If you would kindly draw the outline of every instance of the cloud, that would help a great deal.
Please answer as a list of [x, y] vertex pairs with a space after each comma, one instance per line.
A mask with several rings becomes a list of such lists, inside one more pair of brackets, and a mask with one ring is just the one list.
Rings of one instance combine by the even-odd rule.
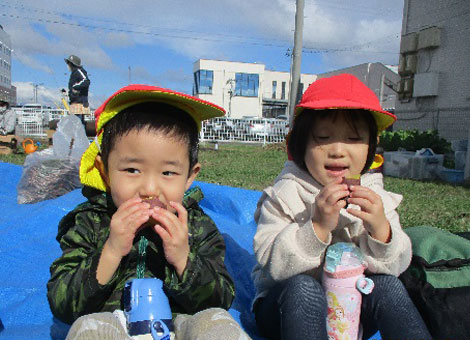
[[[115, 1], [82, 0], [79, 7], [71, 8], [68, 2], [25, 0], [4, 0], [1, 8], [5, 11], [3, 26], [10, 35], [15, 52], [13, 58], [26, 75], [22, 81], [28, 80], [27, 74], [55, 81], [58, 86], [66, 81], [63, 58], [69, 54], [78, 54], [92, 77], [92, 89], [101, 98], [121, 84], [128, 84], [128, 65], [132, 65], [132, 80], [159, 84], [165, 82], [188, 88], [193, 81], [190, 69], [193, 62], [199, 58], [266, 63], [272, 69], [289, 69], [290, 60], [283, 53], [293, 45], [296, 7], [294, 0], [257, 0], [243, 1], [221, 0], [199, 0], [191, 1], [149, 0], [121, 2], [117, 6]], [[397, 63], [403, 1], [379, 2], [372, 0], [356, 0], [352, 3], [335, 0], [305, 0], [303, 43], [304, 48], [303, 59], [308, 66], [308, 73], [318, 73], [368, 62]], [[161, 58], [175, 58], [173, 66]], [[152, 60], [144, 55], [155, 55]], [[33, 79], [38, 83], [47, 81]]]
[[[39, 84], [37, 87], [37, 102], [47, 106], [56, 107], [55, 102], [58, 106], [61, 101], [60, 89], [48, 88]], [[36, 94], [35, 86], [31, 83], [19, 82], [14, 82], [13, 84], [17, 90], [17, 103], [19, 104], [34, 103]]]
[[[77, 54], [91, 66], [106, 69], [113, 69], [114, 67], [111, 57], [107, 54], [103, 48], [103, 41], [106, 41], [108, 45], [116, 46], [116, 43], [118, 34], [113, 32], [107, 32], [97, 35], [95, 31], [78, 25], [80, 24], [76, 21], [68, 19], [49, 11], [45, 12], [33, 11], [30, 13], [21, 11], [16, 8], [8, 8], [11, 12], [10, 17], [7, 17], [5, 27], [7, 27], [15, 52], [14, 56], [17, 57], [18, 61], [33, 69], [51, 73], [51, 68], [43, 65], [38, 61], [34, 62], [34, 59], [39, 60], [41, 56], [58, 56], [62, 57], [72, 53]], [[122, 47], [126, 47], [130, 46], [129, 39], [125, 39], [121, 34]], [[56, 10], [56, 8], [51, 8], [51, 10]], [[16, 15], [17, 19], [13, 19]]]
[[[61, 88], [55, 88], [42, 85], [37, 85], [37, 93], [33, 83], [25, 82], [13, 82], [13, 84], [17, 90], [17, 104], [22, 105], [28, 103], [34, 103], [36, 92], [37, 94], [37, 102], [50, 107], [55, 108], [64, 108], [62, 101], [62, 95]], [[104, 98], [98, 98], [90, 91], [89, 96], [90, 107], [97, 108], [103, 102]]]

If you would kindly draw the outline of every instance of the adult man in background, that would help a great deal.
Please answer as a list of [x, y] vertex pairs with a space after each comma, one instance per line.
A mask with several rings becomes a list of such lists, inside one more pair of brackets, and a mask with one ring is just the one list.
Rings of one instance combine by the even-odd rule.
[[88, 99], [88, 93], [90, 82], [87, 73], [83, 67], [82, 68], [80, 57], [71, 54], [68, 58], [64, 59], [71, 73], [68, 85], [69, 92], [68, 90], [70, 109], [70, 113], [78, 115], [86, 129], [85, 116], [86, 114], [90, 114]]

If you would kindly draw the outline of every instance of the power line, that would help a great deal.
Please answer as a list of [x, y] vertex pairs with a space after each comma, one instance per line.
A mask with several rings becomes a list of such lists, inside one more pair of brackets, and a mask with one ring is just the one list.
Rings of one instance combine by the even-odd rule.
[[325, 1], [313, 0], [306, 1], [311, 4], [315, 4], [319, 6], [319, 8], [323, 9], [323, 7], [328, 7], [339, 10], [347, 12], [359, 13], [364, 16], [373, 16], [377, 17], [378, 15], [382, 15], [385, 13], [390, 13], [396, 10], [396, 7], [388, 7], [377, 9], [372, 8], [369, 6], [362, 6], [355, 4], [352, 6], [345, 6], [344, 0], [340, 0], [339, 2], [335, 2], [330, 0]]
[[53, 24], [65, 25], [69, 26], [80, 27], [99, 30], [119, 32], [121, 33], [138, 34], [163, 37], [168, 38], [183, 39], [187, 39], [203, 41], [220, 42], [231, 42], [238, 43], [236, 42], [252, 45], [257, 45], [271, 47], [277, 47], [284, 48], [288, 45], [284, 44], [277, 44], [260, 42], [252, 41], [238, 41], [234, 40], [230, 41], [223, 39], [200, 37], [170, 34], [162, 33], [139, 31], [128, 29], [123, 29], [106, 27], [102, 27], [94, 25], [89, 25], [77, 23], [73, 23], [57, 20], [53, 20], [47, 19], [26, 17], [17, 15], [1, 13], [2, 17], [9, 17], [13, 19], [21, 19], [33, 22], [37, 22]]
[[308, 47], [304, 47], [304, 50], [309, 53], [332, 52], [357, 52], [378, 53], [385, 53], [394, 54], [399, 52], [378, 52], [367, 50], [360, 50], [364, 47], [368, 47], [374, 43], [386, 40], [393, 38], [400, 39], [400, 33], [395, 33], [390, 35], [383, 37], [364, 43], [358, 45], [354, 45], [349, 47], [339, 48], [322, 48]]
[[[48, 11], [43, 9], [32, 7], [19, 6], [0, 4], [0, 6], [12, 8], [14, 9], [25, 10], [29, 12], [46, 14], [59, 16], [73, 19], [77, 19], [93, 22], [101, 22], [107, 24], [112, 24], [116, 26], [120, 26], [133, 27], [145, 29], [162, 29], [170, 32], [183, 33], [187, 33], [203, 35], [217, 36], [225, 38], [236, 38], [245, 40], [249, 39], [254, 40], [262, 40], [264, 39], [251, 38], [244, 35], [237, 35], [222, 33], [203, 32], [192, 30], [185, 30], [165, 27], [161, 27], [146, 25], [140, 25], [127, 22], [117, 21], [73, 15], [55, 11]], [[99, 28], [111, 30], [109, 27], [104, 27], [92, 25], [78, 24], [78, 26], [95, 28]], [[268, 40], [284, 43], [290, 43], [288, 40], [271, 38]], [[128, 30], [137, 33], [146, 33], [136, 31]], [[48, 20], [55, 21], [51, 19], [41, 19], [44, 20]]]
[[[187, 39], [203, 41], [233, 43], [239, 43], [251, 45], [280, 48], [284, 48], [291, 45], [289, 41], [285, 40], [274, 39], [282, 44], [277, 43], [248, 40], [246, 36], [222, 34], [218, 33], [210, 34], [213, 36], [236, 38], [231, 40], [206, 37], [199, 37], [166, 33], [108, 27], [80, 23], [76, 23], [52, 19], [38, 18], [3, 13], [2, 16], [17, 19], [21, 19], [33, 22], [37, 22], [87, 28], [92, 29], [118, 32], [122, 33], [135, 34], [181, 39]], [[93, 19], [88, 17], [68, 15], [64, 13], [49, 11], [33, 7], [28, 9], [24, 6], [13, 6], [4, 4], [0, 4], [0, 6], [24, 10], [37, 13], [43, 13], [74, 18], [80, 18], [85, 20], [111, 23], [115, 25], [126, 26], [132, 26], [153, 29], [158, 29], [158, 27], [152, 26], [137, 25], [109, 20]], [[369, 46], [374, 43], [382, 41], [388, 38], [388, 36], [358, 45], [342, 48], [324, 48], [304, 47], [302, 52], [313, 53], [321, 53], [352, 52], [382, 53], [395, 54], [395, 52], [389, 52], [363, 51], [359, 50], [364, 46]], [[177, 32], [201, 34], [200, 32], [189, 30], [172, 30]]]
[[[93, 25], [88, 25], [77, 23], [73, 23], [62, 21], [38, 18], [34, 18], [2, 13], [2, 17], [9, 17], [13, 19], [20, 19], [35, 22], [63, 25], [93, 29], [109, 31], [132, 34], [139, 34], [151, 36], [155, 36], [168, 38], [197, 40], [201, 41], [220, 42], [229, 43], [227, 42], [238, 43], [259, 46], [283, 48], [290, 47], [290, 45], [250, 41], [228, 41], [224, 39], [210, 38], [189, 36], [170, 34], [150, 32], [132, 30], [128, 29], [122, 29], [106, 27], [102, 27]], [[330, 53], [335, 52], [351, 51], [351, 48], [339, 49], [315, 49], [315, 50], [319, 51], [315, 53], [328, 52]], [[308, 47], [304, 50], [313, 49]], [[368, 53], [374, 53], [376, 52], [370, 51]]]

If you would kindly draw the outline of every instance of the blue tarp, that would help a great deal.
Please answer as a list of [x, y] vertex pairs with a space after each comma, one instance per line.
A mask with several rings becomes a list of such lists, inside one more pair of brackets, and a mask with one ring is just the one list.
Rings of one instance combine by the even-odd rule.
[[[5, 328], [0, 334], [0, 338], [15, 340], [27, 339], [44, 340], [65, 338], [68, 327], [53, 317], [50, 311], [46, 295], [46, 284], [49, 278], [49, 265], [62, 253], [56, 239], [58, 221], [78, 204], [85, 200], [78, 189], [58, 198], [33, 204], [18, 204], [16, 187], [22, 172], [21, 166], [0, 162], [0, 248], [0, 318]], [[256, 228], [253, 215], [260, 192], [212, 184], [197, 182], [206, 196], [200, 204], [207, 214], [211, 216], [224, 236], [227, 248], [226, 263], [228, 269], [235, 281], [237, 295], [230, 312], [234, 317], [255, 340], [259, 339], [250, 306], [255, 291], [250, 274], [255, 261], [252, 248], [252, 241]]]

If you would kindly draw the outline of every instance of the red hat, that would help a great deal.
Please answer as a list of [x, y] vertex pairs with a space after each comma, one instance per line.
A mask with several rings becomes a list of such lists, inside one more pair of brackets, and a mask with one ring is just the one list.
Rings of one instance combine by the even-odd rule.
[[82, 156], [79, 171], [81, 183], [106, 192], [106, 187], [101, 175], [95, 165], [95, 160], [100, 150], [104, 127], [112, 118], [128, 107], [145, 102], [159, 102], [168, 104], [177, 107], [186, 112], [194, 119], [199, 131], [203, 120], [222, 116], [226, 113], [224, 109], [214, 104], [186, 94], [181, 93], [168, 89], [146, 85], [130, 85], [120, 89], [107, 99], [99, 108], [95, 110], [96, 134], [95, 141], [91, 143]]
[[299, 115], [304, 109], [322, 110], [327, 109], [363, 109], [371, 112], [377, 124], [379, 133], [393, 124], [397, 118], [394, 114], [383, 110], [377, 97], [374, 92], [370, 89], [356, 77], [350, 74], [341, 74], [332, 77], [319, 79], [310, 85], [303, 95], [300, 102], [295, 109], [295, 115]]

